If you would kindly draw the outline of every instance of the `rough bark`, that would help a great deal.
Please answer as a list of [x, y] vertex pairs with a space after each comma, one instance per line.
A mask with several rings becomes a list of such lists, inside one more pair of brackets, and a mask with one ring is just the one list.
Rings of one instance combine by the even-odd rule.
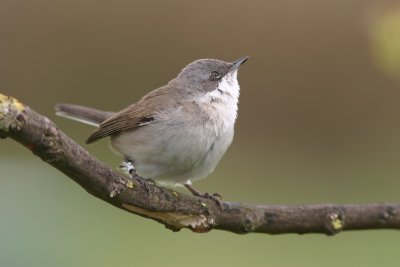
[[0, 137], [5, 138], [9, 137], [20, 143], [30, 150], [37, 156], [62, 172], [81, 186], [89, 193], [98, 198], [126, 211], [160, 222], [170, 229], [177, 231], [183, 228], [187, 228], [195, 232], [206, 232], [212, 229], [218, 229], [238, 233], [245, 233], [254, 232], [275, 234], [290, 233], [324, 233], [330, 235], [346, 230], [381, 229], [400, 229], [400, 204], [383, 203], [379, 204], [337, 205], [328, 204], [314, 205], [255, 205], [227, 202], [222, 202], [222, 208], [213, 201], [191, 196], [166, 188], [151, 185], [147, 188], [128, 177], [122, 176], [100, 162], [67, 136], [51, 121], [20, 102], [14, 98], [0, 94]]

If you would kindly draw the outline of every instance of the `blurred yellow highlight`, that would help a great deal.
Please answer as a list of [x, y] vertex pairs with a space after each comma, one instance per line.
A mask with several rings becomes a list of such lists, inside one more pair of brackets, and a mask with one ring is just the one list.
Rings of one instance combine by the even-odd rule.
[[379, 64], [383, 69], [386, 72], [397, 77], [400, 77], [400, 5], [395, 8], [391, 8], [390, 10], [386, 10], [377, 16], [373, 21], [372, 26], [371, 33], [373, 44], [373, 52], [375, 57]]

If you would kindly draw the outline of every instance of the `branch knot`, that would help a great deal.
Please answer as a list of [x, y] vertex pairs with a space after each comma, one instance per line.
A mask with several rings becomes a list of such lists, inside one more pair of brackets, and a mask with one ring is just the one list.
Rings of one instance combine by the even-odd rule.
[[327, 213], [325, 220], [325, 225], [327, 232], [328, 235], [333, 235], [339, 233], [344, 227], [344, 213], [340, 210], [336, 209], [338, 210], [333, 210]]
[[19, 130], [23, 122], [21, 115], [24, 110], [25, 109], [23, 104], [16, 99], [12, 97], [6, 96], [0, 93], [0, 130], [5, 132], [9, 132], [11, 130]]

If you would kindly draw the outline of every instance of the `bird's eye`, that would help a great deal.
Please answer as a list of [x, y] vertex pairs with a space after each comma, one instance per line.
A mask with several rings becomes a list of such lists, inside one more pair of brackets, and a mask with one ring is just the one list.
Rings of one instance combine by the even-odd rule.
[[213, 80], [217, 80], [221, 77], [219, 72], [215, 71], [212, 71], [210, 75], [210, 79]]

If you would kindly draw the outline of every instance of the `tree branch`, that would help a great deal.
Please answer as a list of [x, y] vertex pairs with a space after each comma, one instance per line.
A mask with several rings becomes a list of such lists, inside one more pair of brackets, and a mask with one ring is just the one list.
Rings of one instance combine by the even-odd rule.
[[254, 205], [226, 202], [222, 202], [222, 208], [212, 201], [183, 194], [170, 189], [149, 185], [150, 190], [146, 190], [142, 185], [129, 178], [116, 173], [99, 161], [67, 136], [52, 122], [47, 118], [37, 113], [14, 98], [0, 94], [0, 137], [5, 138], [9, 137], [22, 144], [43, 160], [59, 170], [83, 187], [90, 194], [126, 211], [160, 222], [170, 229], [177, 231], [183, 228], [187, 228], [195, 232], [206, 232], [212, 229], [219, 229], [237, 233], [245, 233], [254, 232], [275, 234], [290, 233], [323, 233], [331, 235], [344, 230], [379, 229], [400, 229], [400, 204], [330, 205], [299, 205], [295, 206], [273, 205]]

